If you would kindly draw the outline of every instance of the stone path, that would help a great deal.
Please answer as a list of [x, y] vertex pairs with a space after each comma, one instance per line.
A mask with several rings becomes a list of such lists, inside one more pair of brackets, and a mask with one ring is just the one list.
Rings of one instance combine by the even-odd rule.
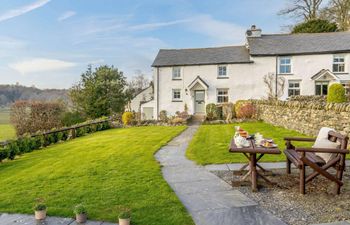
[[[77, 224], [74, 219], [70, 218], [52, 217], [48, 217], [43, 221], [39, 221], [35, 220], [34, 215], [16, 214], [12, 214], [2, 213], [4, 214], [0, 214], [0, 225], [77, 225]], [[109, 223], [101, 221], [86, 221], [88, 222], [84, 224], [86, 225], [119, 225], [116, 223]]]
[[262, 210], [256, 203], [237, 190], [233, 190], [229, 185], [203, 167], [196, 165], [185, 157], [185, 152], [190, 141], [198, 126], [191, 126], [179, 136], [174, 139], [166, 146], [160, 149], [156, 155], [157, 160], [163, 165], [162, 172], [165, 179], [170, 185], [189, 212], [197, 225], [243, 225], [247, 224], [252, 225], [286, 225], [280, 219], [267, 212]]

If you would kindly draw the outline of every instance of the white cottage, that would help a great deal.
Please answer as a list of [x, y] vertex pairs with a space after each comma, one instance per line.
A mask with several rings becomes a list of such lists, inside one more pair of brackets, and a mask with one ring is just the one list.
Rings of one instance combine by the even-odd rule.
[[171, 115], [178, 111], [183, 111], [186, 103], [190, 114], [204, 115], [206, 103], [215, 103], [234, 102], [241, 99], [260, 98], [267, 98], [266, 86], [263, 81], [263, 77], [268, 74], [285, 77], [286, 83], [284, 93], [281, 98], [285, 99], [293, 95], [326, 95], [329, 85], [334, 82], [345, 84], [350, 81], [349, 69], [350, 63], [350, 32], [323, 33], [309, 34], [262, 34], [260, 29], [253, 26], [246, 33], [247, 40], [245, 45], [208, 48], [182, 49], [161, 49], [155, 59], [152, 65], [154, 73], [154, 99], [147, 107], [153, 107], [153, 117], [157, 118], [161, 110], [165, 110]]

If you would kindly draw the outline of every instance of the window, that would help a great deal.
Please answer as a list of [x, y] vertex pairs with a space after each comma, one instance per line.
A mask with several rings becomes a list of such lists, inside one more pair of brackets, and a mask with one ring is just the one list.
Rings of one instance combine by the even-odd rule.
[[172, 100], [175, 101], [181, 101], [181, 89], [173, 89], [172, 92]]
[[227, 66], [225, 65], [222, 65], [218, 66], [218, 77], [227, 77]]
[[329, 82], [327, 81], [318, 81], [316, 82], [315, 83], [315, 94], [318, 95], [327, 95], [328, 91], [328, 86]]
[[181, 79], [181, 67], [173, 67], [172, 72], [172, 78], [175, 79]]
[[279, 73], [282, 74], [291, 74], [291, 57], [280, 57], [279, 60]]
[[342, 56], [337, 55], [339, 56], [334, 56], [333, 59], [333, 72], [338, 73], [345, 72], [345, 58], [346, 57]]
[[291, 81], [291, 79], [288, 83], [288, 97], [293, 96], [300, 95], [300, 81]]
[[217, 89], [217, 102], [220, 103], [224, 103], [229, 101], [228, 96], [228, 89]]
[[350, 82], [346, 83], [342, 83], [342, 84], [345, 89], [347, 95], [350, 95]]

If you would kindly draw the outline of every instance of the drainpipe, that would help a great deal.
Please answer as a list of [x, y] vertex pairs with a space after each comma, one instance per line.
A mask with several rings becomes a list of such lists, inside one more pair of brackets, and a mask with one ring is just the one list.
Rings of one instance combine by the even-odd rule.
[[159, 119], [159, 67], [157, 67], [157, 108], [156, 113], [157, 111], [157, 117], [155, 118]]
[[275, 97], [277, 100], [278, 96], [278, 92], [277, 94], [278, 90], [278, 86], [277, 88], [278, 83], [277, 78], [278, 80], [278, 56], [276, 56], [275, 63], [276, 64], [275, 69]]

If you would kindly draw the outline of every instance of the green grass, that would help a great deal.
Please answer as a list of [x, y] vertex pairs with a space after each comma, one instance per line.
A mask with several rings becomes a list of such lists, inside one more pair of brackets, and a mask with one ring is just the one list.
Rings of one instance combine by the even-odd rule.
[[0, 124], [0, 141], [8, 140], [10, 139], [14, 139], [16, 136], [15, 130], [13, 126], [9, 124]]
[[9, 124], [10, 122], [10, 109], [8, 108], [0, 108], [0, 124]]
[[[234, 135], [234, 126], [240, 126], [251, 134], [259, 132], [265, 137], [272, 138], [282, 151], [285, 147], [285, 143], [282, 138], [289, 136], [295, 136], [308, 137], [298, 132], [278, 127], [262, 122], [244, 122], [246, 123], [241, 123], [226, 125], [202, 125], [196, 133], [187, 150], [186, 154], [188, 158], [199, 164], [206, 165], [206, 164], [227, 163], [233, 163], [246, 162], [247, 160], [243, 154], [233, 153], [228, 153], [228, 147]], [[267, 161], [272, 162], [285, 160], [284, 154], [278, 155], [270, 155], [268, 154], [263, 157], [261, 161]], [[312, 143], [298, 143], [297, 146], [311, 147]]]
[[48, 206], [48, 214], [51, 215], [71, 217], [73, 206], [79, 203], [85, 203], [90, 219], [117, 222], [118, 208], [123, 207], [130, 207], [132, 211], [132, 224], [137, 225], [165, 225], [180, 225], [193, 224], [192, 219], [161, 175], [160, 165], [154, 158], [154, 154], [159, 148], [186, 128], [182, 127], [138, 127], [103, 131], [63, 143], [57, 144], [42, 150], [38, 150], [24, 155], [14, 161], [7, 162], [0, 164], [0, 212], [23, 213], [32, 213], [32, 208], [35, 198], [44, 198]]

